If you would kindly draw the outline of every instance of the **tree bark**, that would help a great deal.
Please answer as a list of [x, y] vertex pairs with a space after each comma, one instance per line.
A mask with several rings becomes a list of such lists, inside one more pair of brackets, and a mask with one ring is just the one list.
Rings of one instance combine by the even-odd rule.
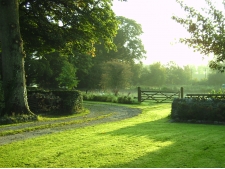
[[2, 53], [2, 68], [4, 97], [5, 103], [5, 108], [2, 110], [0, 115], [10, 115], [33, 114], [30, 110], [28, 104], [27, 97], [27, 93], [25, 79], [24, 63], [25, 53], [23, 49], [23, 43], [20, 32], [19, 17], [19, 12], [18, 7], [19, 3], [18, 0], [0, 0], [0, 37]]

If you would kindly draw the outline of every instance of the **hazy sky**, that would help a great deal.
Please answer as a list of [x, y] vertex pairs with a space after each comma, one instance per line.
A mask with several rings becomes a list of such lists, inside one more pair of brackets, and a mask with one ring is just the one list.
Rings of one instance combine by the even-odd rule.
[[[174, 14], [178, 16], [184, 16], [184, 12], [176, 2], [175, 0], [129, 0], [126, 2], [121, 2], [118, 0], [114, 0], [112, 9], [113, 9], [117, 16], [123, 16], [127, 18], [135, 20], [138, 23], [142, 25], [143, 33], [141, 37], [143, 43], [147, 52], [147, 59], [142, 62], [148, 64], [159, 61], [166, 63], [170, 61], [174, 61], [180, 65], [195, 64], [208, 64], [207, 57], [203, 60], [203, 55], [195, 52], [190, 48], [183, 44], [177, 43], [178, 39], [182, 37], [188, 37], [189, 35], [185, 29], [179, 24], [170, 18]], [[198, 8], [202, 7], [204, 0], [188, 0], [188, 3]]]

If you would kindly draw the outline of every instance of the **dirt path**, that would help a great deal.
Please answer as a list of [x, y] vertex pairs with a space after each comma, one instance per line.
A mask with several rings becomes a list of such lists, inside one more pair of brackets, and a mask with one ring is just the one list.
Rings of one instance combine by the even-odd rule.
[[[141, 113], [141, 110], [136, 108], [136, 109], [126, 107], [107, 104], [98, 105], [100, 104], [92, 105], [87, 103], [83, 106], [91, 111], [90, 112], [85, 118], [88, 119], [101, 116], [104, 115], [110, 115], [103, 118], [96, 120], [88, 121], [83, 123], [77, 124], [66, 125], [58, 127], [42, 129], [28, 132], [25, 132], [17, 134], [4, 136], [0, 136], [0, 146], [6, 144], [8, 144], [12, 142], [23, 140], [40, 136], [47, 134], [49, 134], [63, 131], [68, 130], [84, 127], [88, 126], [92, 126], [97, 124], [115, 121], [122, 120], [128, 118], [130, 118], [136, 116]], [[84, 119], [83, 115], [82, 117], [69, 118], [51, 121], [39, 122], [34, 122], [13, 126], [0, 127], [0, 132], [12, 130], [24, 129], [26, 128], [33, 127], [50, 124], [54, 124], [63, 122], [67, 122]]]

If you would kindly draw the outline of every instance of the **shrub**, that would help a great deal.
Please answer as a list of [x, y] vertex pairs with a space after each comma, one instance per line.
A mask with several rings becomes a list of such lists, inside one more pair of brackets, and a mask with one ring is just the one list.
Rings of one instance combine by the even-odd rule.
[[2, 125], [11, 124], [25, 122], [36, 121], [38, 120], [38, 116], [36, 115], [18, 115], [16, 116], [5, 116], [0, 118], [0, 124]]
[[82, 108], [82, 103], [83, 101], [81, 92], [76, 90], [68, 91], [51, 91], [38, 90], [34, 91], [28, 91], [28, 101], [31, 111], [33, 111], [35, 113], [47, 112], [51, 112], [63, 114], [71, 114], [78, 113]]
[[82, 108], [83, 98], [81, 92], [77, 90], [73, 90], [71, 91], [52, 91], [55, 95], [60, 97], [61, 101], [60, 102], [60, 106], [59, 111], [63, 111], [65, 113], [72, 114], [80, 112], [80, 110], [82, 110], [83, 106]]
[[122, 96], [118, 97], [118, 103], [131, 104], [135, 102], [130, 96]]
[[212, 122], [225, 122], [225, 100], [211, 99], [204, 99], [190, 98], [180, 99], [176, 98], [172, 103], [171, 118], [177, 121], [190, 121], [211, 123]]
[[123, 96], [107, 95], [101, 95], [103, 94], [99, 95], [89, 94], [84, 94], [83, 97], [84, 100], [93, 101], [111, 102], [116, 103], [131, 104], [135, 103], [135, 102], [134, 98], [133, 100], [131, 96]]

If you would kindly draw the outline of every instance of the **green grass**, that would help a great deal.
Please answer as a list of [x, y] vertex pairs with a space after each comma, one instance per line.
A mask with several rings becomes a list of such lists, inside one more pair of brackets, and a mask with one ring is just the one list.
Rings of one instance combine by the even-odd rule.
[[16, 142], [6, 145], [0, 146], [0, 168], [9, 167], [33, 167], [46, 167], [74, 168], [78, 167], [117, 168], [134, 168], [136, 167], [141, 168], [146, 167], [150, 168], [159, 167], [161, 168], [166, 167], [170, 168], [181, 167], [219, 168], [225, 167], [225, 136], [224, 132], [225, 126], [215, 125], [190, 124], [174, 123], [169, 123], [169, 117], [171, 109], [171, 103], [156, 104], [158, 103], [143, 103], [140, 105], [132, 106], [143, 109], [143, 113], [136, 117], [117, 122], [99, 125], [56, 133], [22, 141]]

